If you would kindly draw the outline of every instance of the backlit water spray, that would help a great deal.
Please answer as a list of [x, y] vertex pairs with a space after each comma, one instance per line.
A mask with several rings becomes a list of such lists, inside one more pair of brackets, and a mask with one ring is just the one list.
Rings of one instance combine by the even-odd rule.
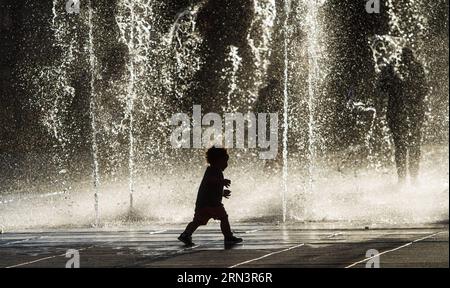
[[95, 220], [95, 226], [99, 225], [99, 190], [100, 180], [99, 171], [98, 152], [97, 133], [96, 112], [97, 108], [96, 101], [96, 94], [95, 83], [97, 75], [97, 69], [95, 52], [94, 43], [94, 35], [93, 12], [92, 0], [88, 1], [88, 15], [89, 37], [89, 59], [91, 75], [90, 84], [90, 107], [91, 135], [92, 139], [91, 140], [93, 167], [93, 178], [94, 198]]
[[238, 107], [233, 107], [235, 103], [238, 103], [236, 98], [239, 91], [237, 75], [238, 72], [241, 67], [242, 59], [239, 55], [239, 51], [238, 47], [230, 46], [229, 51], [228, 59], [227, 59], [231, 66], [231, 68], [227, 69], [227, 73], [227, 77], [229, 82], [229, 89], [227, 93], [227, 106], [225, 110], [230, 113], [235, 112]]
[[172, 57], [172, 61], [168, 61], [163, 69], [167, 70], [163, 73], [166, 78], [164, 79], [167, 90], [175, 96], [179, 101], [183, 101], [187, 93], [192, 86], [192, 80], [196, 72], [200, 69], [201, 63], [201, 57], [199, 50], [203, 40], [197, 28], [196, 18], [200, 9], [205, 4], [205, 0], [195, 5], [189, 7], [176, 15], [175, 20], [169, 30], [169, 33], [163, 37], [162, 45], [166, 46], [162, 49], [169, 49]]
[[288, 151], [289, 113], [289, 46], [288, 42], [289, 34], [289, 18], [291, 10], [291, 0], [285, 0], [284, 5], [285, 3], [284, 10], [285, 14], [283, 34], [284, 42], [283, 48], [284, 52], [284, 68], [283, 99], [283, 167], [282, 171], [283, 183], [281, 198], [282, 202], [282, 212], [283, 222], [285, 222], [287, 217], [287, 205], [288, 183], [289, 172], [288, 167]]
[[134, 125], [134, 104], [136, 96], [135, 89], [135, 83], [136, 79], [135, 70], [135, 63], [134, 65], [136, 54], [135, 56], [136, 51], [134, 46], [135, 36], [135, 16], [136, 18], [135, 11], [134, 3], [135, 2], [131, 1], [124, 5], [129, 9], [129, 23], [130, 27], [129, 31], [129, 38], [126, 44], [128, 48], [129, 54], [129, 60], [127, 65], [127, 69], [129, 74], [127, 94], [127, 104], [126, 113], [129, 123], [129, 129], [128, 133], [129, 143], [129, 154], [128, 158], [129, 178], [130, 210], [133, 209], [134, 179], [134, 155], [135, 151], [134, 144], [135, 141], [133, 133]]
[[308, 68], [308, 101], [309, 119], [308, 123], [309, 141], [308, 145], [309, 159], [309, 193], [313, 193], [314, 189], [314, 174], [316, 158], [315, 125], [315, 103], [317, 95], [318, 82], [320, 75], [320, 68], [318, 64], [320, 50], [318, 42], [318, 32], [317, 7], [318, 0], [307, 0], [306, 4], [307, 6], [307, 20], [306, 18], [307, 32]]
[[270, 57], [272, 54], [271, 46], [273, 42], [274, 27], [277, 16], [277, 12], [275, 0], [253, 0], [253, 5], [254, 13], [253, 20], [247, 36], [247, 42], [251, 49], [253, 56], [253, 60], [257, 70], [254, 72], [255, 82], [253, 86], [254, 90], [248, 92], [252, 94], [257, 94], [264, 82], [267, 76], [268, 69], [270, 65]]
[[[335, 14], [336, 20], [322, 17], [340, 1], [329, 2], [309, 0], [253, 0], [242, 6], [255, 9], [245, 14], [250, 25], [238, 32], [239, 36], [220, 50], [219, 59], [206, 57], [209, 45], [216, 44], [215, 33], [205, 34], [201, 28], [221, 26], [201, 13], [208, 9], [223, 9], [221, 1], [196, 1], [195, 5], [170, 7], [163, 1], [149, 0], [87, 1], [79, 16], [64, 14], [62, 2], [54, 0], [52, 12], [46, 7], [54, 56], [31, 67], [23, 65], [28, 73], [23, 77], [37, 87], [31, 99], [45, 135], [35, 135], [50, 150], [43, 156], [51, 159], [41, 165], [26, 167], [14, 186], [0, 196], [0, 223], [8, 228], [86, 226], [92, 223], [93, 201], [95, 210], [95, 224], [120, 224], [130, 218], [124, 216], [132, 208], [151, 224], [185, 222], [191, 215], [199, 182], [205, 167], [203, 150], [174, 150], [167, 143], [172, 129], [166, 122], [175, 113], [187, 111], [198, 84], [220, 86], [221, 102], [227, 109], [253, 112], [256, 100], [266, 101], [261, 109], [279, 113], [282, 118], [280, 156], [274, 164], [256, 160], [249, 151], [231, 151], [230, 166], [225, 176], [233, 181], [233, 197], [225, 203], [233, 221], [301, 221], [341, 221], [345, 223], [428, 223], [448, 218], [448, 179], [448, 147], [424, 147], [423, 180], [428, 185], [405, 193], [395, 190], [395, 166], [388, 164], [378, 171], [369, 166], [358, 149], [366, 145], [371, 156], [384, 157], [375, 144], [382, 141], [373, 123], [384, 112], [373, 110], [361, 102], [353, 102], [351, 108], [374, 117], [363, 119], [364, 123], [372, 120], [367, 136], [356, 139], [350, 130], [360, 128], [337, 126], [327, 131], [327, 124], [343, 115], [324, 104], [342, 101], [333, 84], [341, 80], [339, 73], [327, 74], [332, 69], [346, 65], [349, 43], [339, 43], [336, 57], [332, 54], [335, 48], [324, 27], [331, 27], [354, 15]], [[374, 35], [380, 42], [397, 48], [409, 39], [420, 44], [409, 29], [408, 11], [399, 4], [389, 17], [395, 19], [388, 35]], [[213, 84], [202, 83], [211, 63], [225, 75], [224, 79], [215, 78]], [[336, 147], [338, 151], [328, 151], [324, 141], [342, 136], [343, 143], [352, 142], [351, 147]], [[55, 186], [62, 177], [69, 179], [66, 193]], [[413, 16], [418, 18], [417, 25], [427, 25], [416, 8]], [[23, 154], [28, 162], [39, 162], [35, 154]], [[33, 149], [34, 138], [29, 137], [26, 144]], [[392, 147], [382, 144], [383, 151], [391, 151]], [[208, 104], [208, 95], [201, 95], [201, 100]], [[397, 33], [394, 27], [399, 25], [403, 32]], [[404, 199], [412, 205], [404, 206]], [[41, 169], [42, 173], [30, 172]]]
[[153, 15], [153, 1], [137, 1], [123, 0], [119, 2], [119, 13], [116, 17], [116, 23], [118, 24], [120, 32], [120, 41], [127, 46], [128, 54], [128, 60], [126, 66], [128, 76], [126, 80], [127, 84], [125, 103], [126, 101], [125, 117], [128, 121], [128, 182], [129, 196], [130, 212], [132, 212], [134, 205], [136, 173], [136, 148], [135, 125], [135, 103], [140, 96], [145, 96], [146, 91], [146, 87], [138, 86], [138, 82], [146, 83], [145, 75], [151, 68], [149, 62], [151, 51], [150, 47], [152, 43], [151, 34]]

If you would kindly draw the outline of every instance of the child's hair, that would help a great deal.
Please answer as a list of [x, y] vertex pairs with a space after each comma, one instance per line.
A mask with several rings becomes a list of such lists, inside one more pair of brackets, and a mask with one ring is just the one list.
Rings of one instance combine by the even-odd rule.
[[229, 158], [229, 156], [226, 149], [224, 148], [218, 148], [214, 146], [215, 147], [210, 148], [206, 153], [206, 159], [209, 164], [214, 164], [216, 161], [220, 159], [224, 159], [228, 160]]

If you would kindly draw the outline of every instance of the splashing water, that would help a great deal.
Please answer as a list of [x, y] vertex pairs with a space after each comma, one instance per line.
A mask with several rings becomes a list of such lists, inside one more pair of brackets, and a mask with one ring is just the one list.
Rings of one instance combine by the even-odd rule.
[[224, 77], [229, 79], [229, 90], [227, 94], [227, 103], [226, 112], [237, 112], [238, 107], [233, 107], [233, 104], [238, 102], [236, 98], [236, 92], [238, 92], [237, 74], [240, 68], [242, 63], [242, 59], [239, 55], [239, 51], [238, 47], [230, 46], [229, 51], [228, 61], [231, 65], [231, 71], [226, 71], [226, 76]]
[[306, 21], [307, 25], [307, 43], [309, 60], [308, 87], [308, 98], [309, 120], [308, 126], [309, 136], [309, 177], [310, 193], [314, 192], [314, 170], [316, 149], [315, 148], [316, 143], [315, 142], [315, 103], [317, 95], [316, 90], [318, 86], [318, 82], [320, 70], [318, 63], [319, 51], [318, 37], [317, 4], [317, 0], [310, 0], [306, 2], [308, 12]]
[[128, 85], [126, 91], [126, 107], [125, 118], [128, 119], [128, 140], [129, 144], [128, 155], [128, 164], [129, 176], [128, 178], [130, 209], [133, 209], [134, 196], [135, 190], [135, 146], [136, 142], [134, 134], [135, 124], [134, 113], [136, 101], [139, 93], [143, 93], [142, 87], [138, 87], [138, 81], [145, 81], [144, 77], [149, 65], [149, 60], [148, 56], [151, 52], [150, 50], [151, 36], [150, 32], [152, 28], [153, 4], [151, 1], [134, 1], [122, 0], [119, 4], [119, 15], [115, 17], [120, 30], [120, 41], [125, 44], [128, 49], [128, 62], [126, 66], [128, 73]]
[[380, 165], [376, 165], [375, 162], [373, 142], [374, 131], [378, 113], [376, 108], [368, 106], [368, 105], [362, 102], [354, 102], [355, 94], [354, 96], [355, 90], [351, 89], [348, 96], [347, 108], [349, 111], [353, 111], [357, 113], [367, 113], [371, 115], [371, 119], [369, 127], [367, 132], [365, 135], [365, 145], [368, 151], [368, 159], [369, 165], [378, 169]]
[[420, 52], [425, 44], [427, 31], [427, 24], [428, 20], [424, 12], [428, 1], [421, 0], [405, 1], [400, 1], [396, 2], [392, 0], [388, 0], [386, 4], [389, 17], [389, 29], [387, 35], [375, 35], [369, 40], [369, 44], [373, 52], [376, 68], [376, 72], [380, 72], [382, 67], [388, 64], [394, 64], [394, 68], [398, 70], [399, 60], [402, 48], [407, 47], [411, 48], [418, 53], [419, 60], [426, 65], [428, 62]]
[[251, 48], [253, 54], [255, 65], [257, 68], [255, 73], [256, 75], [256, 79], [254, 87], [255, 91], [258, 91], [262, 85], [264, 81], [270, 64], [271, 46], [273, 39], [273, 30], [277, 14], [275, 0], [253, 0], [253, 4], [255, 13], [247, 38], [248, 44]]
[[[428, 79], [433, 77], [430, 73], [429, 64], [432, 58], [426, 53], [431, 45], [433, 36], [429, 32], [429, 23], [432, 18], [431, 13], [433, 13], [434, 5], [438, 5], [440, 1], [434, 1], [432, 2], [423, 0], [403, 1], [394, 1], [390, 0], [386, 2], [387, 12], [389, 18], [387, 35], [374, 35], [368, 39], [370, 48], [372, 51], [374, 66], [376, 74], [380, 74], [383, 69], [388, 65], [392, 65], [398, 76], [402, 79], [403, 75], [401, 64], [401, 59], [402, 49], [407, 47], [413, 50], [416, 58], [423, 66]], [[384, 115], [380, 120], [383, 132], [382, 135], [386, 142], [391, 142], [390, 137], [389, 129], [385, 118], [385, 111], [379, 111], [378, 116]], [[430, 111], [426, 111], [425, 129], [433, 119]], [[426, 97], [427, 105], [431, 106], [431, 102], [430, 98], [434, 88], [430, 86], [430, 92]], [[431, 50], [437, 49], [434, 46]]]
[[[70, 23], [59, 14], [57, 9], [58, 1], [54, 0], [52, 8], [52, 17], [51, 28], [54, 34], [55, 41], [54, 45], [62, 51], [62, 53], [57, 61], [54, 65], [43, 70], [40, 75], [42, 78], [35, 80], [40, 82], [47, 83], [47, 85], [55, 85], [55, 87], [44, 87], [40, 92], [42, 93], [37, 101], [43, 104], [42, 111], [49, 113], [43, 117], [44, 126], [52, 133], [54, 138], [64, 147], [70, 137], [65, 129], [63, 122], [67, 116], [69, 106], [75, 95], [75, 89], [70, 85], [68, 71], [78, 53], [76, 42], [78, 36], [76, 30], [72, 29], [72, 25], [77, 25], [74, 22]], [[41, 101], [47, 98], [45, 89], [50, 89], [56, 92], [54, 99], [49, 99], [48, 103], [42, 103]], [[50, 103], [51, 107], [46, 106]], [[60, 81], [53, 81], [57, 79]]]
[[315, 174], [317, 169], [316, 164], [318, 162], [317, 155], [317, 147], [321, 144], [319, 140], [319, 133], [316, 118], [319, 112], [316, 106], [321, 104], [323, 82], [327, 73], [322, 64], [325, 52], [323, 35], [319, 13], [319, 9], [324, 5], [326, 1], [310, 0], [303, 0], [298, 7], [297, 16], [296, 20], [303, 29], [306, 36], [304, 47], [307, 60], [306, 77], [307, 88], [306, 92], [307, 98], [306, 98], [308, 118], [307, 119], [307, 126], [308, 140], [307, 144], [308, 166], [308, 183], [303, 198], [304, 204], [304, 217], [308, 218], [309, 210], [308, 199], [314, 198], [315, 186]]
[[98, 157], [97, 134], [96, 111], [96, 94], [95, 83], [97, 75], [97, 66], [94, 47], [93, 22], [93, 9], [91, 0], [90, 0], [88, 4], [88, 9], [89, 43], [89, 59], [91, 75], [90, 86], [91, 91], [90, 100], [90, 109], [91, 127], [92, 131], [91, 137], [93, 169], [93, 176], [94, 198], [95, 220], [95, 225], [98, 226], [99, 224], [99, 188], [100, 184], [99, 167]]
[[289, 63], [288, 41], [289, 33], [289, 17], [291, 10], [291, 1], [286, 0], [284, 8], [285, 16], [284, 28], [283, 32], [284, 40], [284, 69], [283, 104], [283, 166], [282, 173], [283, 183], [281, 199], [282, 203], [282, 218], [285, 223], [287, 216], [287, 205], [288, 183], [289, 172], [288, 167], [288, 150], [289, 114]]
[[196, 72], [200, 70], [201, 65], [200, 46], [204, 42], [197, 28], [196, 18], [199, 11], [204, 5], [206, 1], [203, 1], [193, 6], [192, 6], [177, 14], [174, 22], [170, 29], [168, 34], [164, 36], [162, 43], [164, 43], [163, 50], [167, 47], [172, 50], [173, 57], [175, 61], [174, 68], [168, 67], [162, 68], [168, 71], [164, 72], [166, 85], [171, 92], [175, 95], [176, 99], [182, 101], [189, 90], [192, 86], [192, 80]]
[[[153, 222], [182, 222], [189, 218], [204, 164], [201, 151], [172, 150], [167, 142], [171, 130], [167, 120], [190, 100], [186, 98], [195, 86], [195, 75], [210, 63], [201, 63], [205, 44], [196, 18], [209, 1], [201, 1], [170, 14], [163, 20], [164, 1], [148, 0], [118, 0], [113, 16], [118, 29], [110, 43], [98, 37], [102, 28], [101, 7], [89, 0], [86, 14], [66, 20], [58, 14], [60, 1], [53, 0], [52, 22], [56, 48], [61, 51], [48, 66], [40, 67], [30, 80], [37, 85], [42, 83], [35, 104], [42, 109], [41, 120], [57, 146], [61, 148], [71, 141], [71, 127], [66, 115], [77, 89], [71, 85], [70, 72], [78, 58], [91, 77], [86, 82], [89, 106], [90, 158], [93, 182], [73, 181], [70, 191], [55, 188], [56, 192], [45, 191], [33, 198], [25, 192], [7, 196], [0, 195], [0, 220], [10, 227], [85, 225], [91, 223], [92, 188], [94, 192], [95, 225], [122, 222], [130, 207], [144, 215], [144, 219]], [[345, 167], [341, 158], [323, 160], [321, 153], [325, 144], [321, 119], [325, 101], [324, 86], [329, 67], [324, 62], [328, 55], [321, 8], [327, 1], [303, 0], [287, 0], [278, 8], [275, 0], [253, 0], [253, 19], [243, 43], [228, 46], [222, 64], [224, 94], [227, 111], [253, 110], [253, 100], [266, 82], [278, 76], [279, 84], [275, 99], [282, 113], [282, 149], [281, 170], [268, 175], [266, 164], [254, 160], [250, 151], [231, 152], [230, 166], [226, 173], [233, 182], [233, 198], [225, 205], [235, 221], [277, 221], [281, 215], [283, 221], [352, 221], [394, 223], [419, 223], [439, 220], [448, 216], [448, 181], [443, 179], [448, 151], [439, 147], [425, 147], [423, 180], [432, 185], [400, 189], [394, 185], [393, 167], [378, 170], [371, 167]], [[423, 45], [419, 35], [412, 35], [411, 30], [426, 34], [426, 18], [419, 11], [421, 1], [411, 1], [417, 27], [409, 29], [408, 11], [389, 0], [391, 22], [389, 35], [375, 35], [370, 43], [377, 71], [398, 57], [399, 48], [409, 43]], [[375, 154], [374, 139], [375, 120], [382, 112], [360, 102], [351, 102], [349, 109], [371, 114], [371, 123], [363, 140], [369, 152], [369, 163]], [[111, 77], [104, 72], [108, 57], [117, 57], [118, 74]], [[68, 177], [70, 171], [61, 159], [58, 177]], [[410, 198], [411, 207], [404, 208], [403, 201]], [[74, 22], [79, 29], [70, 30]], [[118, 54], [107, 54], [109, 48]]]
[[[369, 44], [372, 51], [375, 65], [375, 72], [380, 73], [383, 68], [390, 64], [397, 64], [399, 61], [402, 48], [407, 45], [407, 41], [403, 38], [399, 37], [395, 37], [387, 35], [376, 35], [369, 39]], [[398, 69], [397, 65], [395, 65], [395, 69]]]

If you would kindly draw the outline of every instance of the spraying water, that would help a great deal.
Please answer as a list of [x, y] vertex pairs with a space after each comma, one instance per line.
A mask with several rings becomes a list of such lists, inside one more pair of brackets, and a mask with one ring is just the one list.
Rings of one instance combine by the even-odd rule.
[[355, 95], [354, 94], [355, 92], [352, 88], [349, 92], [347, 105], [347, 109], [354, 112], [359, 113], [367, 113], [371, 114], [371, 119], [369, 127], [365, 137], [365, 145], [368, 150], [368, 161], [372, 167], [374, 164], [376, 168], [380, 168], [375, 163], [374, 150], [373, 139], [375, 126], [377, 118], [377, 112], [376, 108], [368, 106], [367, 104], [360, 102], [354, 102]]
[[127, 46], [128, 54], [128, 60], [126, 67], [128, 76], [127, 80], [125, 117], [128, 121], [128, 183], [130, 211], [134, 206], [135, 182], [136, 167], [135, 163], [136, 159], [135, 114], [135, 103], [138, 97], [145, 93], [147, 87], [138, 85], [139, 80], [146, 84], [145, 75], [150, 68], [149, 58], [152, 41], [151, 40], [151, 33], [153, 17], [153, 2], [148, 3], [144, 1], [132, 1], [124, 0], [119, 3], [119, 13], [115, 18], [120, 30], [120, 41]]
[[88, 4], [88, 15], [89, 37], [89, 59], [91, 75], [90, 84], [91, 93], [90, 98], [90, 106], [91, 132], [91, 140], [93, 168], [93, 178], [94, 198], [95, 220], [95, 225], [98, 226], [99, 222], [99, 187], [100, 183], [98, 155], [97, 136], [96, 109], [97, 111], [96, 98], [96, 94], [95, 83], [97, 75], [96, 73], [97, 69], [94, 44], [94, 32], [93, 15], [93, 11], [92, 0], [90, 0]]
[[133, 207], [134, 181], [134, 141], [135, 141], [133, 133], [134, 125], [134, 117], [133, 113], [134, 107], [134, 102], [136, 97], [135, 88], [135, 82], [136, 80], [134, 58], [135, 49], [134, 45], [135, 35], [134, 36], [135, 16], [136, 18], [135, 11], [134, 3], [132, 0], [128, 5], [130, 16], [130, 24], [131, 28], [129, 32], [129, 41], [127, 42], [127, 46], [129, 50], [130, 55], [129, 60], [127, 67], [129, 74], [129, 81], [127, 93], [127, 108], [126, 113], [128, 117], [129, 121], [129, 159], [128, 163], [129, 167], [129, 183], [130, 205], [130, 209], [134, 208]]
[[[201, 56], [199, 52], [203, 39], [199, 33], [197, 27], [196, 18], [198, 13], [205, 3], [205, 0], [184, 10], [176, 15], [176, 19], [170, 28], [168, 34], [164, 37], [162, 42], [164, 45], [163, 49], [169, 48], [173, 57], [174, 63], [173, 67], [167, 67], [164, 76], [166, 77], [165, 81], [169, 91], [174, 94], [175, 98], [180, 101], [184, 99], [186, 94], [192, 86], [192, 80], [196, 72], [200, 71], [201, 63]], [[168, 61], [169, 65], [172, 62]]]
[[270, 63], [270, 56], [272, 55], [272, 51], [271, 47], [273, 39], [273, 28], [274, 28], [277, 15], [275, 0], [253, 0], [253, 8], [255, 13], [247, 38], [248, 45], [250, 46], [254, 59], [254, 63], [256, 67], [254, 88], [255, 92], [250, 92], [256, 94], [264, 82]]
[[[54, 6], [49, 13], [55, 36], [55, 45], [61, 45], [61, 57], [48, 66], [38, 67], [30, 78], [40, 89], [37, 104], [43, 125], [56, 145], [63, 147], [70, 141], [72, 131], [66, 113], [75, 94], [85, 95], [89, 108], [89, 125], [80, 127], [90, 129], [89, 160], [81, 163], [92, 163], [92, 182], [84, 183], [84, 178], [72, 182], [74, 193], [43, 191], [33, 198], [20, 191], [12, 197], [2, 197], [0, 219], [10, 227], [80, 224], [91, 223], [92, 193], [94, 188], [95, 223], [114, 221], [130, 207], [140, 211], [151, 220], [165, 222], [182, 222], [190, 217], [199, 177], [204, 167], [202, 151], [172, 151], [167, 142], [167, 121], [174, 113], [183, 112], [181, 103], [196, 85], [195, 76], [204, 67], [202, 51], [207, 44], [197, 26], [197, 16], [207, 1], [202, 1], [193, 6], [163, 10], [164, 1], [144, 0], [118, 0], [111, 16], [116, 21], [118, 34], [105, 41], [96, 36], [102, 25], [101, 3], [97, 6], [90, 0], [87, 6], [88, 17], [80, 17], [84, 24], [74, 33], [67, 33], [77, 17], [68, 21], [59, 15], [61, 1], [53, 0]], [[448, 214], [448, 181], [441, 185], [442, 175], [446, 173], [448, 149], [424, 148], [424, 178], [430, 185], [412, 196], [401, 191], [397, 194], [390, 177], [373, 170], [352, 166], [347, 170], [321, 164], [321, 130], [324, 78], [328, 67], [323, 64], [324, 40], [323, 22], [329, 20], [321, 18], [321, 7], [326, 2], [311, 0], [287, 0], [278, 6], [275, 0], [254, 0], [251, 27], [232, 44], [220, 63], [226, 75], [215, 84], [228, 89], [223, 100], [228, 109], [252, 108], [247, 95], [255, 96], [264, 82], [279, 77], [276, 87], [269, 91], [270, 104], [282, 113], [282, 175], [274, 173], [261, 162], [255, 161], [247, 151], [231, 158], [227, 177], [233, 180], [233, 197], [226, 205], [234, 219], [242, 221], [268, 219], [275, 220], [280, 218], [280, 197], [283, 220], [400, 222], [406, 223], [438, 220]], [[396, 50], [404, 40], [419, 43], [407, 28], [407, 11], [397, 6], [391, 27], [403, 27], [401, 33], [392, 28], [390, 35], [375, 35], [387, 50]], [[371, 156], [379, 153], [373, 145], [374, 120], [381, 113], [359, 102], [352, 102], [351, 109], [373, 114], [365, 143]], [[80, 92], [71, 85], [74, 64], [78, 58], [90, 76], [89, 81], [81, 81]], [[308, 202], [298, 201], [293, 187], [303, 187], [306, 181]], [[109, 64], [118, 68], [114, 79], [106, 72]], [[387, 59], [373, 52], [377, 63], [385, 63]], [[404, 209], [404, 198], [412, 199], [410, 209]], [[105, 195], [99, 200], [100, 180]], [[356, 179], [354, 170], [364, 175]], [[296, 135], [295, 125], [303, 126]], [[61, 175], [71, 174], [62, 168]], [[386, 57], [397, 57], [389, 51]], [[290, 138], [300, 143], [290, 144]], [[421, 17], [418, 24], [426, 25]], [[276, 7], [284, 11], [277, 14]], [[77, 50], [82, 45], [84, 53]]]
[[284, 75], [283, 98], [283, 163], [283, 167], [282, 171], [283, 183], [281, 199], [282, 201], [282, 212], [283, 222], [285, 222], [287, 217], [287, 201], [286, 197], [288, 192], [288, 179], [289, 175], [288, 164], [288, 150], [289, 114], [289, 57], [288, 45], [289, 29], [289, 17], [291, 8], [291, 4], [290, 0], [285, 0], [285, 17], [283, 34], [284, 38]]
[[238, 83], [237, 74], [241, 66], [242, 59], [239, 55], [239, 51], [238, 47], [230, 46], [229, 49], [229, 55], [227, 60], [231, 63], [231, 68], [228, 72], [229, 76], [225, 78], [229, 78], [229, 89], [227, 95], [227, 103], [226, 112], [236, 112], [237, 107], [233, 107], [236, 102], [237, 104], [237, 99], [235, 99], [238, 88]]
[[[428, 1], [421, 0], [405, 1], [394, 1], [390, 0], [386, 2], [388, 20], [388, 28], [385, 35], [380, 35], [376, 34], [369, 38], [369, 46], [372, 51], [375, 72], [379, 75], [384, 68], [389, 65], [393, 66], [394, 70], [402, 80], [404, 74], [401, 70], [401, 59], [402, 49], [407, 47], [412, 49], [420, 63], [423, 64], [427, 78], [430, 78], [428, 63], [430, 63], [429, 55], [423, 52], [427, 50], [427, 45], [432, 46], [429, 33], [430, 12], [424, 12], [429, 9], [429, 5], [434, 6], [440, 1], [433, 1], [433, 5]], [[382, 136], [392, 149], [392, 141], [386, 119], [386, 111], [377, 111], [376, 116], [380, 118], [379, 120], [382, 127]], [[430, 111], [427, 112], [426, 122], [433, 120]], [[368, 138], [373, 133], [372, 124], [365, 142], [369, 142]], [[430, 95], [428, 95], [425, 100], [430, 104]], [[370, 143], [376, 142], [376, 139], [371, 138]], [[370, 154], [374, 153], [373, 149], [369, 149]], [[377, 169], [381, 166], [378, 162]], [[432, 86], [429, 91], [433, 91]], [[372, 160], [376, 157], [371, 157]]]
[[309, 193], [314, 193], [315, 172], [316, 168], [315, 165], [317, 161], [316, 157], [318, 134], [317, 136], [316, 117], [316, 103], [320, 103], [319, 97], [324, 72], [321, 66], [321, 62], [323, 50], [320, 37], [322, 31], [321, 30], [319, 16], [319, 8], [326, 2], [323, 0], [306, 0], [306, 26], [307, 40], [306, 40], [308, 60], [308, 75], [307, 79], [308, 87], [308, 111], [309, 115], [308, 126], [308, 151], [309, 167], [308, 171], [309, 179]]
[[309, 65], [308, 82], [308, 101], [309, 119], [308, 123], [309, 141], [308, 145], [309, 157], [309, 193], [314, 192], [314, 179], [315, 151], [316, 153], [315, 144], [315, 107], [317, 83], [319, 76], [318, 56], [319, 49], [318, 45], [317, 16], [317, 0], [308, 0], [306, 3], [308, 12], [306, 21], [308, 29], [307, 34], [307, 44]]
[[402, 48], [406, 47], [410, 47], [416, 52], [419, 59], [427, 68], [426, 56], [421, 53], [422, 49], [426, 42], [427, 36], [427, 24], [429, 20], [424, 12], [428, 1], [419, 0], [407, 1], [400, 3], [390, 0], [386, 2], [387, 8], [387, 13], [389, 17], [389, 27], [387, 35], [375, 35], [369, 39], [369, 44], [373, 52], [376, 71], [378, 74], [384, 66], [388, 64], [392, 64], [397, 72]]

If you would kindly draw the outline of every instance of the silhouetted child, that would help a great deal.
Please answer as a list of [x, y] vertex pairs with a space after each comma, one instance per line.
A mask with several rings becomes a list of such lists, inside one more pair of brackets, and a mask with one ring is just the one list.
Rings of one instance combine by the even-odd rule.
[[231, 184], [231, 180], [224, 179], [223, 172], [227, 167], [228, 165], [229, 156], [226, 149], [213, 147], [208, 150], [206, 154], [207, 162], [210, 164], [205, 173], [198, 192], [194, 218], [192, 222], [188, 224], [185, 230], [178, 239], [187, 245], [190, 246], [194, 245], [192, 241], [192, 235], [199, 226], [206, 225], [211, 218], [222, 221], [220, 227], [225, 238], [224, 240], [226, 245], [235, 244], [239, 243], [243, 241], [241, 238], [234, 237], [229, 224], [227, 213], [222, 203], [222, 198], [224, 197], [228, 199], [231, 195], [231, 191], [223, 189], [225, 187], [229, 188]]

